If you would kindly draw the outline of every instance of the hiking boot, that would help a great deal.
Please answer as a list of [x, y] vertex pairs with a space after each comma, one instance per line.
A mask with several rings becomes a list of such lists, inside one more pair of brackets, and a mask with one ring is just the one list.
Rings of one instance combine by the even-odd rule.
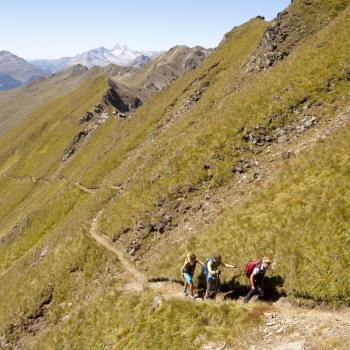
[[183, 294], [186, 298], [188, 295], [188, 294], [187, 290], [183, 289]]

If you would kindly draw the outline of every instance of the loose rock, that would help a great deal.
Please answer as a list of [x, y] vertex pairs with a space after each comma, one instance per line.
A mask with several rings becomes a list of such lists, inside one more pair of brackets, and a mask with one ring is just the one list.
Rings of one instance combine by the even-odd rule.
[[80, 124], [90, 121], [93, 117], [94, 116], [93, 113], [89, 112], [86, 112], [80, 119]]

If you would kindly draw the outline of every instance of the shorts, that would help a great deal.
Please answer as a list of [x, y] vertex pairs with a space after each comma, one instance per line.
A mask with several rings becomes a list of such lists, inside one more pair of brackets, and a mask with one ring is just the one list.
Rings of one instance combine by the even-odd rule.
[[185, 282], [189, 284], [193, 284], [193, 276], [191, 276], [191, 275], [187, 273], [183, 273], [183, 275]]
[[220, 292], [221, 288], [221, 285], [220, 278], [208, 278], [207, 281], [207, 288], [206, 293], [209, 297], [210, 296], [219, 292]]

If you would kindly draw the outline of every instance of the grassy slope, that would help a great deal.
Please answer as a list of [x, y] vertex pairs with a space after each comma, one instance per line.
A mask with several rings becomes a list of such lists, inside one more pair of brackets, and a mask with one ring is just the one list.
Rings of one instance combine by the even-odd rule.
[[[209, 229], [189, 238], [181, 245], [165, 249], [161, 264], [154, 265], [151, 273], [177, 276], [176, 266], [182, 262], [181, 253], [189, 249], [204, 257], [214, 249], [221, 252], [227, 261], [236, 261], [241, 267], [249, 259], [267, 255], [274, 259], [275, 265], [272, 275], [279, 275], [284, 278], [283, 289], [294, 296], [309, 298], [320, 301], [350, 303], [349, 294], [349, 215], [350, 202], [349, 197], [349, 147], [350, 128], [348, 127], [326, 141], [317, 144], [306, 153], [284, 166], [279, 175], [268, 187], [234, 209], [227, 210], [211, 225]], [[245, 282], [243, 276], [240, 282]]]
[[[242, 265], [247, 259], [268, 254], [276, 259], [276, 274], [280, 274], [285, 280], [284, 287], [289, 293], [318, 300], [349, 302], [348, 268], [349, 264], [348, 249], [348, 210], [347, 189], [349, 185], [348, 153], [349, 143], [349, 130], [344, 130], [322, 144], [315, 145], [314, 149], [301, 157], [294, 160], [291, 165], [281, 170], [282, 173], [267, 190], [243, 204], [238, 208], [225, 213], [207, 232], [202, 232], [185, 245], [163, 252], [164, 259], [155, 270], [159, 273], [169, 273], [170, 269], [175, 276], [174, 260], [180, 263], [180, 254], [187, 249], [192, 249], [204, 256], [211, 252], [213, 246], [224, 253], [228, 259], [234, 259]], [[288, 107], [306, 95], [310, 95], [311, 99], [322, 103], [326, 112], [320, 113], [319, 118], [329, 118], [335, 113], [331, 110], [340, 106], [348, 106], [350, 99], [348, 82], [342, 83], [330, 94], [323, 94], [321, 88], [330, 78], [340, 76], [349, 69], [349, 61], [345, 54], [349, 49], [349, 9], [331, 25], [302, 46], [287, 60], [271, 71], [256, 78], [252, 85], [248, 84], [244, 100], [240, 94], [232, 96], [224, 108], [233, 111], [231, 120], [227, 120], [225, 130], [233, 130], [242, 124], [246, 124], [238, 116], [249, 115], [249, 125], [265, 122], [263, 118]], [[271, 103], [271, 97], [279, 94], [278, 103]], [[289, 86], [289, 91], [282, 96], [279, 91], [283, 91]], [[235, 137], [233, 133], [226, 136], [226, 143], [230, 142], [228, 137]], [[216, 141], [221, 129], [215, 131]]]
[[106, 78], [100, 78], [87, 80], [76, 90], [65, 96], [57, 98], [33, 112], [31, 116], [13, 129], [1, 139], [1, 155], [2, 165], [1, 172], [7, 176], [0, 179], [1, 193], [0, 209], [1, 227], [1, 237], [6, 239], [0, 246], [0, 274], [1, 284], [7, 287], [0, 289], [0, 316], [1, 332], [9, 341], [16, 342], [17, 337], [25, 335], [31, 338], [35, 332], [36, 323], [30, 318], [37, 313], [44, 298], [52, 290], [52, 299], [49, 310], [44, 316], [44, 326], [39, 324], [39, 329], [45, 327], [45, 323], [54, 324], [73, 308], [66, 305], [67, 301], [75, 305], [78, 299], [82, 301], [94, 294], [100, 284], [107, 280], [120, 269], [117, 260], [95, 245], [87, 236], [87, 222], [91, 221], [97, 210], [110, 196], [109, 192], [100, 193], [97, 198], [91, 200], [90, 196], [73, 186], [74, 179], [56, 179], [50, 178], [35, 183], [34, 178], [50, 175], [58, 168], [63, 151], [80, 128], [79, 117], [97, 103], [105, 88]]
[[[154, 295], [150, 293], [143, 299], [139, 297], [126, 303], [127, 296], [120, 294], [120, 313], [108, 313], [115, 301], [101, 294], [99, 287], [108, 288], [109, 283], [113, 294], [120, 282], [116, 281], [113, 272], [118, 272], [118, 262], [102, 249], [95, 246], [87, 236], [88, 225], [92, 218], [114, 192], [106, 190], [93, 197], [74, 188], [73, 183], [91, 167], [90, 152], [106, 152], [130, 127], [125, 124], [124, 129], [114, 120], [110, 120], [98, 129], [92, 143], [80, 154], [61, 173], [56, 179], [52, 176], [58, 168], [63, 150], [79, 130], [78, 119], [83, 112], [90, 109], [98, 100], [105, 83], [102, 78], [86, 82], [78, 89], [43, 106], [1, 139], [0, 171], [8, 177], [1, 179], [2, 192], [1, 221], [3, 236], [17, 223], [25, 223], [19, 226], [19, 235], [1, 247], [1, 280], [6, 281], [7, 289], [1, 289], [0, 315], [1, 335], [14, 344], [18, 339], [24, 348], [57, 347], [64, 342], [62, 337], [68, 332], [70, 343], [63, 346], [74, 349], [74, 344], [81, 341], [82, 331], [86, 336], [86, 346], [91, 346], [91, 327], [102, 336], [95, 338], [96, 347], [107, 332], [106, 338], [114, 337], [109, 332], [119, 319], [124, 328], [129, 324], [133, 331], [129, 336], [121, 332], [118, 342], [130, 348], [136, 348], [146, 340], [149, 348], [159, 348], [171, 346], [172, 339], [168, 337], [159, 338], [147, 336], [152, 330], [162, 326], [164, 318], [173, 319], [179, 312], [183, 312], [183, 323], [178, 330], [176, 324], [169, 332], [176, 334], [185, 327], [193, 313], [204, 314], [214, 307], [209, 305], [193, 306], [191, 313], [182, 302], [168, 302], [166, 307], [146, 324], [148, 317], [143, 318], [140, 323], [139, 314], [132, 321], [124, 318], [133, 303], [138, 304], [139, 309], [147, 309]], [[192, 344], [195, 334], [202, 331], [213, 333], [214, 327], [220, 325], [221, 329], [215, 338], [235, 337], [236, 331], [260, 320], [258, 311], [256, 319], [246, 320], [248, 314], [232, 305], [218, 306], [218, 319], [203, 321], [203, 326], [198, 328], [200, 321], [190, 327], [185, 341]], [[37, 313], [43, 300], [52, 291], [52, 300], [43, 317], [39, 317], [39, 328], [35, 332], [36, 323], [32, 324], [31, 316]], [[94, 314], [100, 306], [104, 311], [105, 319], [97, 330]], [[62, 319], [69, 314], [75, 327], [68, 326]], [[165, 107], [168, 102], [168, 94], [159, 99]], [[230, 333], [228, 327], [238, 321], [235, 332]], [[36, 183], [31, 180], [45, 175], [45, 181]], [[261, 22], [259, 30], [255, 31], [255, 41], [265, 24]], [[131, 148], [141, 140], [140, 136], [132, 139]], [[35, 333], [39, 331], [43, 338], [36, 342]], [[144, 338], [136, 340], [135, 335], [141, 332]], [[50, 328], [55, 332], [57, 337], [51, 338]], [[174, 346], [183, 342], [183, 338], [179, 337]], [[148, 131], [143, 129], [141, 134], [144, 138]], [[110, 173], [104, 170], [103, 177]], [[76, 321], [85, 315], [81, 322]]]
[[0, 93], [0, 104], [2, 107], [0, 113], [0, 135], [4, 134], [14, 126], [20, 122], [41, 105], [46, 103], [59, 96], [62, 96], [77, 88], [87, 78], [104, 74], [98, 70], [90, 70], [86, 72], [74, 72], [74, 67], [65, 71], [30, 83], [17, 89]]
[[[1, 280], [8, 287], [0, 289], [0, 324], [8, 339], [25, 334], [26, 348], [72, 348], [80, 341], [88, 347], [103, 348], [101, 344], [110, 342], [130, 348], [137, 348], [144, 343], [150, 348], [179, 347], [184, 338], [192, 347], [195, 336], [202, 332], [212, 333], [214, 326], [219, 325], [218, 338], [235, 338], [237, 331], [248, 326], [247, 314], [240, 308], [225, 304], [214, 306], [210, 304], [195, 305], [174, 301], [165, 302], [161, 309], [149, 316], [147, 309], [154, 295], [150, 292], [130, 299], [116, 291], [118, 283], [107, 270], [118, 272], [118, 262], [103, 250], [96, 247], [87, 236], [88, 225], [99, 209], [110, 204], [102, 222], [104, 230], [111, 235], [126, 226], [133, 225], [135, 218], [154, 215], [153, 203], [162, 197], [167, 198], [177, 185], [197, 184], [202, 192], [210, 186], [216, 187], [239, 180], [231, 173], [236, 145], [242, 142], [236, 127], [264, 124], [272, 112], [282, 115], [285, 122], [295, 117], [288, 112], [290, 106], [308, 94], [313, 101], [322, 101], [320, 119], [334, 116], [334, 108], [349, 105], [349, 83], [341, 80], [330, 93], [322, 90], [330, 78], [342, 77], [349, 66], [349, 8], [328, 27], [305, 42], [285, 61], [266, 73], [248, 77], [241, 74], [240, 68], [259, 41], [266, 22], [254, 20], [230, 33], [218, 50], [197, 70], [177, 81], [169, 89], [154, 96], [129, 121], [110, 119], [98, 129], [92, 140], [60, 173], [68, 182], [58, 181], [47, 184], [20, 183], [15, 180], [1, 179], [0, 215], [2, 237], [17, 222], [27, 221], [18, 238], [1, 248]], [[204, 258], [214, 245], [229, 259], [234, 259], [242, 265], [248, 257], [269, 253], [276, 261], [276, 273], [285, 279], [284, 288], [290, 293], [315, 299], [348, 303], [349, 287], [347, 283], [348, 265], [348, 167], [349, 131], [344, 129], [333, 139], [327, 140], [281, 169], [281, 174], [267, 189], [235, 209], [223, 213], [209, 229], [183, 244], [174, 244], [162, 253], [159, 263], [151, 261], [152, 273], [176, 276], [180, 261], [186, 249], [193, 249]], [[43, 106], [0, 140], [0, 172], [13, 176], [46, 176], [56, 173], [63, 150], [79, 130], [78, 118], [98, 101], [106, 83], [103, 78], [85, 82], [80, 88]], [[204, 80], [212, 83], [201, 99], [190, 111], [150, 142], [147, 136], [158, 128]], [[53, 299], [44, 318], [48, 327], [38, 342], [24, 325], [53, 285]], [[79, 180], [87, 186], [100, 187], [110, 184], [125, 183], [129, 178], [129, 188], [113, 201], [114, 191], [105, 190], [93, 197], [74, 188], [71, 183]], [[182, 323], [169, 326], [169, 334], [175, 336], [181, 332], [185, 338], [157, 337], [148, 336], [180, 315]], [[204, 182], [203, 164], [209, 160], [212, 165], [213, 179]], [[205, 320], [203, 314], [212, 313], [212, 307], [217, 307], [218, 320]], [[194, 314], [198, 314], [197, 323], [189, 328], [184, 326]], [[341, 2], [334, 1], [324, 13], [329, 15]], [[246, 240], [246, 233], [253, 236], [252, 243], [241, 246]], [[134, 306], [136, 314], [129, 318], [124, 315]], [[68, 313], [72, 318], [67, 324], [61, 320]], [[49, 251], [42, 259], [40, 255], [47, 244]], [[116, 302], [120, 311], [111, 312]], [[205, 75], [201, 82], [195, 79]]]
[[[273, 69], [257, 76], [242, 77], [239, 69], [246, 56], [255, 45], [265, 24], [257, 19], [232, 32], [224, 44], [195, 72], [182, 78], [169, 89], [158, 95], [136, 113], [133, 119], [118, 127], [114, 145], [107, 144], [112, 149], [102, 157], [95, 155], [96, 162], [84, 175], [83, 182], [90, 187], [99, 186], [105, 182], [116, 183], [129, 183], [128, 188], [110, 207], [103, 219], [103, 227], [111, 236], [126, 227], [134, 227], [135, 218], [146, 219], [156, 214], [152, 203], [163, 197], [167, 198], [176, 186], [194, 184], [205, 188], [218, 186], [238, 179], [232, 173], [233, 161], [237, 156], [235, 150], [236, 146], [242, 142], [236, 131], [239, 126], [253, 127], [257, 124], [267, 125], [268, 117], [274, 112], [282, 117], [277, 123], [290, 123], [295, 117], [289, 108], [307, 95], [311, 101], [323, 104], [317, 117], [321, 120], [334, 116], [334, 110], [349, 103], [349, 85], [345, 74], [349, 67], [347, 53], [349, 49], [349, 9], [326, 28], [306, 41], [286, 60]], [[338, 213], [326, 210], [331, 191], [320, 198], [316, 197], [307, 202], [303, 196], [296, 205], [293, 215], [288, 209], [291, 198], [297, 197], [294, 191], [289, 197], [284, 194], [275, 202], [269, 203], [269, 210], [277, 215], [265, 220], [266, 228], [260, 222], [260, 215], [250, 213], [261, 212], [259, 203], [250, 202], [249, 220], [236, 227], [238, 233], [220, 221], [210, 235], [216, 238], [223, 230], [222, 245], [218, 239], [218, 249], [222, 249], [242, 264], [248, 257], [269, 253], [283, 261], [276, 269], [285, 280], [285, 287], [288, 292], [316, 299], [348, 302], [348, 287], [341, 272], [346, 264], [346, 238], [337, 232], [342, 229], [335, 224]], [[208, 73], [205, 80], [212, 82], [202, 100], [191, 110], [152, 142], [141, 142], [160, 119], [168, 116], [165, 110], [171, 100], [175, 102], [174, 111], [183, 98], [197, 87], [188, 87], [191, 81], [207, 72], [212, 65], [219, 60], [221, 64]], [[306, 188], [305, 193], [314, 193], [318, 187], [310, 184], [304, 175], [298, 180], [289, 177], [286, 183], [295, 185], [295, 191], [299, 192], [300, 186]], [[206, 255], [211, 251], [212, 244], [205, 238], [209, 234], [204, 231], [192, 247]], [[164, 252], [160, 260], [160, 266], [153, 271], [166, 274], [176, 270], [176, 264], [164, 262], [168, 253]], [[246, 230], [251, 233], [256, 244], [246, 246], [238, 255], [236, 251]], [[312, 216], [312, 230], [305, 222], [304, 211], [306, 205], [311, 207], [316, 204], [321, 206]], [[172, 246], [169, 261], [181, 261], [185, 248]], [[213, 179], [203, 184], [206, 175], [202, 168], [208, 160], [212, 165]], [[322, 258], [330, 247], [337, 252], [332, 264]], [[325, 91], [328, 81], [342, 79], [331, 92]], [[332, 2], [333, 6], [325, 8], [324, 16], [332, 14], [341, 2]], [[332, 188], [333, 174], [325, 172], [323, 182]], [[342, 200], [344, 193], [339, 193], [340, 211], [345, 211], [347, 203]], [[293, 232], [297, 226], [296, 238], [290, 236], [288, 247], [284, 243], [284, 238]], [[276, 226], [271, 237], [267, 235], [270, 221]], [[90, 153], [95, 150], [102, 137], [90, 145]], [[310, 171], [314, 170], [309, 180], [320, 175], [318, 171], [310, 167]], [[312, 164], [314, 154], [310, 154], [304, 164]], [[326, 212], [330, 219], [327, 225], [322, 221]], [[303, 7], [302, 14], [309, 20], [307, 8]], [[132, 230], [129, 236], [124, 237], [125, 241], [133, 239], [134, 234]], [[304, 252], [310, 250], [315, 253], [309, 259]], [[280, 190], [281, 181], [277, 179], [275, 187]], [[142, 144], [142, 152], [137, 152], [137, 144]], [[244, 216], [244, 212], [238, 211], [237, 219]], [[342, 180], [346, 189], [347, 179], [345, 175]], [[281, 259], [279, 251], [286, 255], [286, 259]], [[239, 40], [244, 41], [246, 52], [242, 47]], [[327, 271], [328, 279], [324, 280], [324, 271]], [[261, 242], [258, 237], [270, 238]], [[299, 268], [294, 268], [297, 258]], [[329, 172], [334, 169], [329, 164]], [[295, 216], [295, 220], [286, 220]], [[266, 193], [262, 198], [269, 198]], [[309, 25], [314, 29], [315, 23]]]
[[[76, 349], [80, 348], [92, 349], [197, 349], [202, 344], [211, 341], [224, 341], [229, 344], [242, 346], [247, 329], [258, 324], [263, 313], [267, 307], [263, 305], [245, 308], [229, 303], [216, 304], [211, 302], [195, 303], [190, 301], [174, 300], [164, 300], [159, 308], [154, 309], [152, 306], [155, 296], [154, 292], [146, 291], [141, 294], [126, 295], [117, 291], [113, 288], [109, 288], [98, 296], [94, 302], [90, 304], [88, 308], [81, 308], [76, 316], [65, 323], [62, 323], [39, 339], [32, 349]], [[201, 341], [194, 342], [198, 336], [202, 337]], [[69, 338], [69, 345], [66, 343]], [[93, 334], [90, 329], [94, 329]]]
[[[38, 323], [38, 331], [45, 329], [47, 325], [51, 327], [61, 322], [65, 315], [74, 315], [76, 309], [83, 304], [89, 304], [100, 291], [102, 284], [105, 288], [113, 281], [121, 269], [116, 258], [97, 246], [87, 235], [88, 228], [85, 224], [95, 212], [95, 204], [101, 204], [106, 197], [101, 196], [99, 200], [77, 203], [71, 213], [67, 215], [59, 227], [52, 228], [49, 235], [36, 244], [20, 258], [0, 277], [2, 281], [6, 281], [6, 288], [0, 289], [0, 313], [1, 333], [9, 341], [16, 341], [17, 337], [22, 337], [22, 348], [31, 348], [31, 340], [35, 332], [35, 327]], [[37, 314], [43, 301], [49, 293], [52, 293], [52, 300], [43, 315], [39, 315], [37, 323], [30, 318]]]
[[24, 176], [29, 175], [37, 178], [43, 176], [48, 176], [52, 170], [58, 166], [58, 161], [62, 156], [64, 150], [81, 128], [79, 124], [79, 119], [87, 110], [91, 110], [93, 106], [99, 99], [103, 92], [106, 81], [106, 77], [97, 77], [99, 78], [88, 79], [77, 89], [67, 95], [55, 99], [41, 106], [37, 109], [26, 119], [8, 132], [0, 141], [0, 172], [2, 172], [2, 168], [6, 168], [7, 163], [10, 157], [13, 165], [5, 173], [14, 176]]

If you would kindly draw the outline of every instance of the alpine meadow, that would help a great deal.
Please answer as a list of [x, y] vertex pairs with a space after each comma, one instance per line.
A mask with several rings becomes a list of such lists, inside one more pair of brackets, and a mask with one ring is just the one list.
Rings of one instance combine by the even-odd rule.
[[[72, 58], [72, 64], [49, 74], [44, 68], [61, 62], [25, 62], [13, 55], [13, 67], [37, 74], [0, 90], [0, 350], [101, 349], [298, 350], [347, 350], [350, 345], [350, 0], [295, 0], [269, 23], [260, 15], [226, 33], [216, 49], [178, 45], [165, 52], [124, 52], [127, 65], [116, 65], [107, 50], [97, 63], [87, 66]], [[191, 266], [191, 252], [198, 263], [206, 265], [218, 256], [224, 268], [217, 271], [215, 296], [208, 295], [207, 278], [199, 265], [189, 283], [181, 266]], [[257, 281], [245, 275], [245, 264], [250, 261], [270, 264], [262, 285], [264, 293], [247, 303], [244, 298]], [[7, 82], [14, 69], [3, 71], [0, 53], [0, 80], [3, 73]], [[192, 283], [196, 294], [186, 296]]]

